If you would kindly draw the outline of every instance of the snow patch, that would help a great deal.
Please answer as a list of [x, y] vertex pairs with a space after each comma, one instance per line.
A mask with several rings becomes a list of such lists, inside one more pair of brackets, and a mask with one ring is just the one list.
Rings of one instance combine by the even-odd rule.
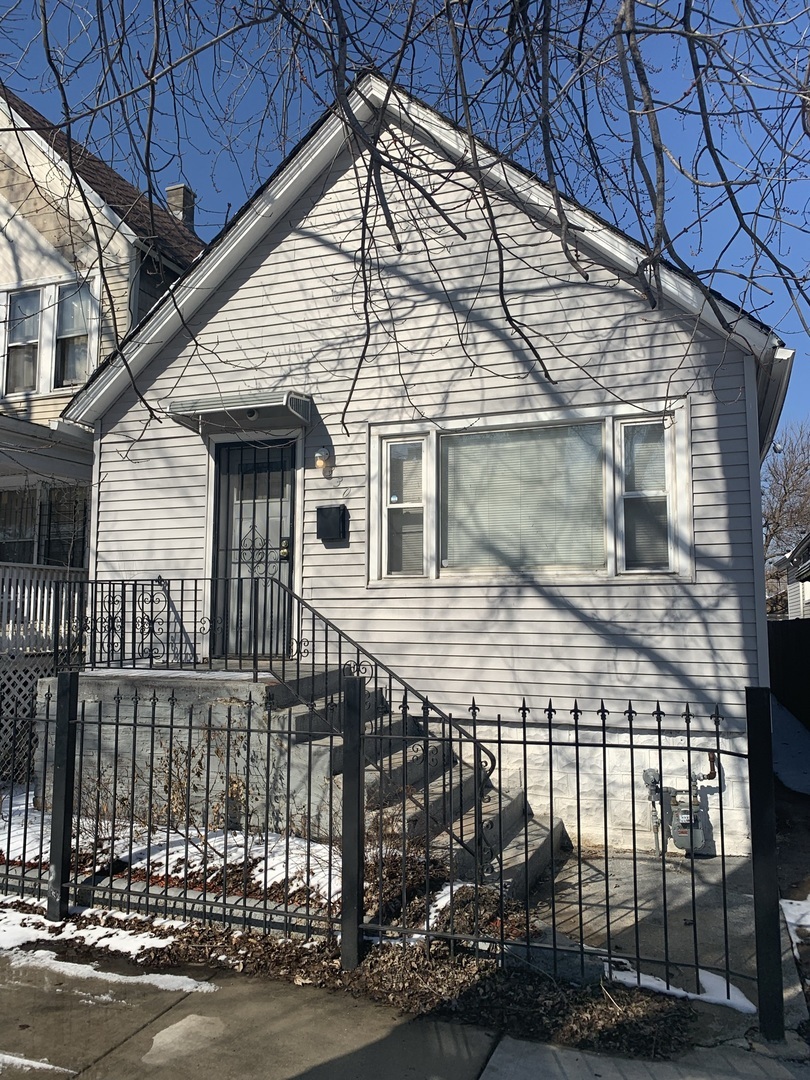
[[796, 961], [800, 959], [798, 951], [800, 944], [807, 943], [810, 938], [810, 896], [807, 900], [801, 901], [784, 899], [780, 901], [782, 911], [788, 930]]
[[185, 976], [147, 973], [131, 976], [99, 970], [95, 964], [85, 965], [64, 961], [48, 950], [42, 950], [31, 952], [13, 952], [9, 957], [11, 968], [33, 968], [53, 972], [65, 978], [87, 980], [92, 979], [130, 987], [142, 985], [151, 986], [168, 991], [211, 993], [217, 990], [217, 986]]
[[702, 969], [697, 969], [702, 992], [686, 991], [666, 982], [658, 977], [638, 972], [630, 966], [621, 961], [611, 963], [606, 961], [604, 965], [606, 978], [629, 987], [640, 987], [671, 996], [701, 1001], [705, 1003], [726, 1006], [746, 1014], [756, 1014], [757, 1008], [738, 988], [729, 983], [722, 977]]
[[[164, 948], [172, 943], [174, 937], [159, 937], [143, 930], [131, 931], [121, 926], [113, 927], [102, 925], [81, 927], [71, 920], [61, 922], [47, 922], [42, 915], [6, 907], [0, 909], [0, 951], [5, 952], [44, 941], [50, 942], [79, 940], [88, 945], [133, 957], [147, 949]], [[104, 912], [105, 917], [112, 913]]]
[[17, 1055], [0, 1052], [0, 1073], [4, 1072], [6, 1067], [12, 1067], [24, 1071], [49, 1071], [56, 1072], [68, 1075], [75, 1075], [75, 1071], [55, 1066], [45, 1061], [41, 1061], [33, 1059], [28, 1059]]

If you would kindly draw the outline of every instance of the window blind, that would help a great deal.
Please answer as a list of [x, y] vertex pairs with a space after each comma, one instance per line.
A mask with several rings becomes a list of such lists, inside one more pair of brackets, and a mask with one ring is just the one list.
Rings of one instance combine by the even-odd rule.
[[602, 424], [585, 424], [443, 437], [442, 442], [441, 561], [444, 568], [498, 568], [568, 567], [599, 568], [605, 565], [604, 463]]

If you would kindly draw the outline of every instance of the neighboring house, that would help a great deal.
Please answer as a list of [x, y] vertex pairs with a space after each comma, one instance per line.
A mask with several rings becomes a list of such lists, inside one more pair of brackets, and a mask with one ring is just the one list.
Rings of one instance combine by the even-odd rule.
[[[102, 359], [200, 252], [203, 245], [193, 232], [193, 216], [184, 220], [154, 205], [122, 177], [10, 91], [0, 85], [0, 564], [78, 568], [86, 565], [86, 513], [92, 466], [92, 435], [88, 430], [58, 419], [65, 406]], [[171, 205], [193, 207], [188, 189], [179, 184], [167, 193]]]
[[810, 618], [810, 534], [807, 534], [783, 560], [783, 565], [787, 575], [788, 618]]
[[[452, 125], [408, 96], [367, 77], [352, 100], [365, 123], [386, 108], [382, 145], [399, 171], [382, 173], [385, 207], [376, 195], [363, 212], [364, 157], [335, 114], [318, 125], [130, 338], [71, 402], [63, 416], [95, 430], [91, 577], [109, 579], [259, 578], [271, 571], [443, 708], [465, 717], [472, 695], [488, 716], [499, 710], [511, 723], [524, 696], [539, 722], [550, 696], [565, 719], [575, 697], [587, 711], [609, 697], [618, 718], [628, 702], [689, 704], [704, 720], [718, 702], [727, 726], [740, 730], [745, 686], [768, 684], [759, 468], [783, 403], [792, 356], [773, 333], [716, 296], [712, 305], [686, 274], [662, 270], [663, 305], [653, 308], [636, 272], [643, 255], [632, 241], [579, 207], [568, 207], [581, 273], [563, 255], [552, 197], [543, 184], [478, 145], [489, 211], [471, 178], [466, 138]], [[547, 380], [515, 325], [524, 329], [556, 381]], [[360, 259], [365, 220], [374, 230], [374, 254]], [[485, 223], [490, 209], [502, 231], [499, 251]], [[228, 651], [228, 636], [214, 636], [200, 650]], [[499, 300], [503, 282], [514, 323]], [[230, 617], [222, 605], [207, 614]]]

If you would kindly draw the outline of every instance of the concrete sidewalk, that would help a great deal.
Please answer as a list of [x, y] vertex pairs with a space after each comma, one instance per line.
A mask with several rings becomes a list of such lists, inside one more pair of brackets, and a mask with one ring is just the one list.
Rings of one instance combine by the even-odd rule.
[[751, 1020], [727, 1009], [702, 1009], [696, 1032], [697, 1040], [716, 1041], [719, 1032], [732, 1041], [707, 1049], [698, 1048], [675, 1062], [646, 1062], [591, 1054], [497, 1036], [487, 1030], [441, 1021], [401, 1017], [392, 1009], [315, 988], [252, 978], [238, 974], [192, 969], [184, 975], [137, 975], [127, 962], [105, 961], [103, 970], [48, 959], [52, 955], [41, 950], [28, 953], [17, 951], [0, 956], [0, 1071], [4, 1077], [79, 1076], [88, 1080], [140, 1080], [145, 1077], [197, 1080], [202, 1076], [225, 1080], [344, 1080], [367, 1077], [371, 1080], [550, 1080], [560, 1077], [582, 1080], [701, 1080], [728, 1076], [784, 1080], [810, 1077], [806, 1044], [792, 1031], [784, 1047], [753, 1049], [743, 1034]]

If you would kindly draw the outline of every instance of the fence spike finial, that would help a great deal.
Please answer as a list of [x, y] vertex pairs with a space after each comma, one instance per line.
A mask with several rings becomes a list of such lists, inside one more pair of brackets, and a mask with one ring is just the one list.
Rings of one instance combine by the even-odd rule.
[[556, 713], [556, 711], [552, 704], [552, 700], [549, 698], [547, 707], [543, 710], [550, 723]]
[[525, 696], [524, 696], [522, 700], [522, 704], [517, 710], [521, 716], [524, 723], [526, 722], [528, 715], [532, 710], [527, 706]]
[[576, 724], [582, 714], [582, 710], [579, 708], [577, 699], [575, 699], [573, 708], [569, 712], [573, 717]]
[[719, 729], [720, 723], [722, 722], [723, 718], [720, 712], [719, 703], [716, 702], [714, 712], [710, 715], [710, 719], [714, 722], [715, 727]]
[[685, 706], [685, 710], [682, 717], [687, 727], [689, 727], [693, 718], [693, 715], [690, 710], [688, 701]]
[[597, 715], [601, 718], [603, 724], [605, 723], [607, 718], [610, 714], [609, 710], [605, 708], [604, 700], [600, 698], [600, 706], [597, 711]]
[[658, 724], [660, 726], [664, 717], [667, 716], [665, 712], [661, 710], [660, 701], [657, 701], [655, 710], [651, 714]]
[[481, 709], [477, 705], [474, 696], [473, 696], [471, 700], [471, 705], [467, 710], [471, 715], [474, 721]]
[[630, 725], [632, 725], [633, 721], [638, 713], [634, 710], [632, 705], [632, 701], [628, 699], [628, 703], [627, 708], [624, 712], [624, 714], [627, 718]]

